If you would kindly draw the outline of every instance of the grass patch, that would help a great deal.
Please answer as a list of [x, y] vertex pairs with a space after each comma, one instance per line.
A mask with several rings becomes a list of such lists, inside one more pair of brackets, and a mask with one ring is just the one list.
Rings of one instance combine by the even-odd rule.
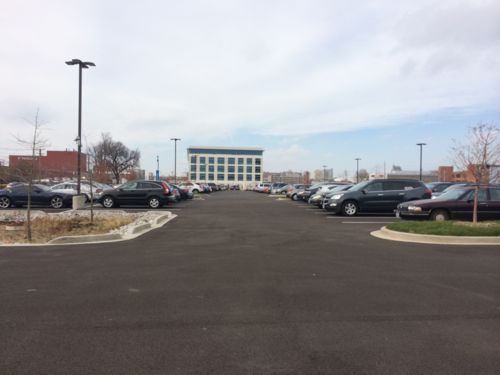
[[474, 226], [471, 222], [453, 221], [444, 221], [440, 222], [432, 221], [401, 221], [387, 225], [388, 229], [401, 232], [420, 234], [456, 236], [500, 236], [500, 221], [481, 222]]
[[[32, 243], [45, 243], [55, 238], [62, 236], [70, 236], [94, 234], [102, 234], [107, 233], [112, 230], [128, 224], [134, 221], [133, 217], [122, 216], [124, 217], [101, 217], [95, 218], [92, 224], [88, 218], [55, 219], [43, 217], [32, 220]], [[8, 244], [13, 243], [27, 243], [26, 224], [23, 225], [24, 230], [14, 231], [10, 231], [6, 230], [6, 226], [4, 222], [0, 227], [0, 242]]]

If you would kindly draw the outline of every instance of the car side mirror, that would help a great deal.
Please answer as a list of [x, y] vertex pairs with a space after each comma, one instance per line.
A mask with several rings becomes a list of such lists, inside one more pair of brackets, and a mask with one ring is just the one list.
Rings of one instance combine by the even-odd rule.
[[367, 194], [367, 190], [366, 189], [362, 189], [361, 191], [363, 194]]

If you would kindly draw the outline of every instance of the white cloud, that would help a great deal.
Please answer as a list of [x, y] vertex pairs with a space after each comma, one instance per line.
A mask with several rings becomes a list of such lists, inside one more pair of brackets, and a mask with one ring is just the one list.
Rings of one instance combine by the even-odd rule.
[[[491, 108], [498, 103], [500, 78], [499, 66], [500, 4], [496, 1], [414, 1], [369, 1], [350, 3], [339, 1], [191, 1], [187, 2], [165, 1], [122, 2], [116, 1], [26, 1], [4, 4], [0, 18], [0, 32], [6, 36], [0, 54], [0, 121], [2, 128], [11, 131], [22, 126], [21, 118], [39, 108], [48, 120], [53, 147], [72, 147], [76, 131], [77, 91], [77, 69], [63, 65], [66, 59], [79, 58], [94, 61], [97, 66], [84, 72], [84, 131], [90, 142], [96, 141], [102, 132], [108, 132], [131, 147], [142, 146], [144, 153], [161, 151], [161, 142], [175, 136], [198, 143], [216, 142], [221, 133], [225, 139], [241, 127], [262, 135], [295, 135], [341, 131], [395, 124], [407, 118], [450, 108]], [[5, 158], [13, 140], [3, 136], [0, 142], [0, 158]]]

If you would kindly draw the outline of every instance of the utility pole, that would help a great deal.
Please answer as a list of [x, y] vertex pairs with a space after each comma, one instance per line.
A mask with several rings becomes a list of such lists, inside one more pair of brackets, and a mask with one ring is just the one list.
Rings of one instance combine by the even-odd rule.
[[356, 171], [356, 183], [359, 183], [359, 160], [360, 162], [361, 158], [355, 158], [357, 164]]
[[416, 145], [420, 147], [420, 167], [419, 180], [422, 181], [422, 147], [426, 145], [426, 143], [417, 143]]
[[176, 144], [177, 146], [177, 141], [179, 141], [182, 139], [178, 138], [171, 138], [172, 141], [174, 141], [174, 180], [176, 185], [177, 183], [177, 175], [176, 168], [177, 160], [176, 162], [177, 149]]

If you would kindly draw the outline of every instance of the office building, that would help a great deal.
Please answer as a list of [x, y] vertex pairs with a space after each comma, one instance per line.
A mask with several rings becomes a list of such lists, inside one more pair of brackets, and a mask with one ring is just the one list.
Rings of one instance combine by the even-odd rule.
[[257, 148], [225, 147], [201, 147], [190, 146], [187, 151], [189, 167], [189, 177], [192, 182], [211, 183], [229, 185], [238, 185], [242, 188], [255, 185], [263, 181], [263, 149]]

